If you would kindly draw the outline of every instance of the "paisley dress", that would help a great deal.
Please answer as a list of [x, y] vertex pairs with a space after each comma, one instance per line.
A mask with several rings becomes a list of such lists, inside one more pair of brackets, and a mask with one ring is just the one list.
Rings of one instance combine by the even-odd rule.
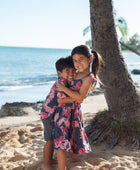
[[[91, 148], [90, 148], [87, 136], [84, 129], [83, 122], [82, 114], [81, 110], [81, 106], [79, 103], [75, 102], [72, 103], [59, 105], [58, 106], [56, 110], [54, 119], [55, 123], [54, 136], [54, 149], [59, 150], [64, 149], [64, 150], [72, 152], [76, 154], [79, 154], [91, 152]], [[83, 79], [87, 77], [87, 76], [91, 76], [94, 82], [94, 77], [92, 73], [89, 73], [89, 74], [85, 76], [81, 79], [77, 79], [73, 81], [70, 88], [73, 90], [78, 91], [79, 91], [82, 85], [83, 81]]]

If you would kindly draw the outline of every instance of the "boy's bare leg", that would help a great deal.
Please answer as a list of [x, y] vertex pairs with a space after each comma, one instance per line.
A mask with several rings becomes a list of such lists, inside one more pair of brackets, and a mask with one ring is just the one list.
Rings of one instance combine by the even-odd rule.
[[69, 163], [75, 162], [79, 161], [79, 159], [76, 154], [72, 153], [74, 152], [69, 152], [71, 159], [70, 158]]
[[64, 150], [58, 150], [55, 152], [57, 152], [58, 166], [58, 170], [66, 170], [66, 151]]
[[53, 155], [53, 150], [54, 152], [53, 145], [53, 140], [48, 140], [45, 145], [44, 147], [43, 154], [43, 162], [42, 169], [45, 170], [53, 170], [53, 169], [50, 164], [52, 163], [56, 163], [56, 160], [52, 159]]

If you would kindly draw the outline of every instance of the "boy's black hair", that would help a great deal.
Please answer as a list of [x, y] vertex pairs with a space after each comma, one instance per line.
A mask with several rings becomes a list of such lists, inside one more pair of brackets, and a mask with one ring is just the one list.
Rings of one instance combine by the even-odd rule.
[[72, 62], [72, 58], [73, 57], [69, 56], [65, 58], [61, 58], [57, 60], [55, 66], [56, 66], [56, 70], [62, 72], [62, 70], [66, 68], [66, 67], [73, 68], [74, 68], [73, 61]]

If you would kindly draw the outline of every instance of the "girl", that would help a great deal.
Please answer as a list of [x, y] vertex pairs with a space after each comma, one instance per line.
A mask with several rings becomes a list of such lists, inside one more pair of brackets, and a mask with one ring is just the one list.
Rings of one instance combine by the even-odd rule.
[[[75, 47], [72, 51], [71, 55], [73, 60], [74, 66], [77, 71], [77, 74], [75, 80], [73, 80], [71, 87], [71, 89], [66, 87], [66, 86], [62, 83], [58, 85], [58, 89], [59, 91], [63, 91], [65, 93], [69, 96], [73, 98], [77, 101], [77, 100], [82, 101], [86, 96], [92, 84], [97, 82], [96, 79], [98, 77], [98, 73], [101, 60], [101, 57], [95, 51], [93, 52], [94, 56], [94, 59], [93, 57], [90, 53], [88, 47], [84, 45], [80, 45], [80, 46]], [[71, 150], [76, 154], [81, 154], [84, 152], [90, 152], [91, 150], [86, 134], [84, 130], [82, 115], [82, 113], [80, 109], [80, 104], [77, 102], [74, 102], [72, 107], [71, 114], [71, 131], [69, 134], [70, 138]], [[57, 141], [58, 140], [54, 139], [54, 146], [57, 151], [58, 166], [59, 170], [65, 170], [66, 168], [66, 153], [63, 147], [57, 145]], [[90, 65], [92, 62], [92, 74], [90, 71]]]

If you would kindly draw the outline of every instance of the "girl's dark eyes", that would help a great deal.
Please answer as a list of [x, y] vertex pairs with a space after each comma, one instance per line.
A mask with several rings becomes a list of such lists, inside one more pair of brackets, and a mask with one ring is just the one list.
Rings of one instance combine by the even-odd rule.
[[73, 60], [74, 63], [79, 62], [80, 62], [84, 59], [82, 58], [78, 59], [80, 60]]

